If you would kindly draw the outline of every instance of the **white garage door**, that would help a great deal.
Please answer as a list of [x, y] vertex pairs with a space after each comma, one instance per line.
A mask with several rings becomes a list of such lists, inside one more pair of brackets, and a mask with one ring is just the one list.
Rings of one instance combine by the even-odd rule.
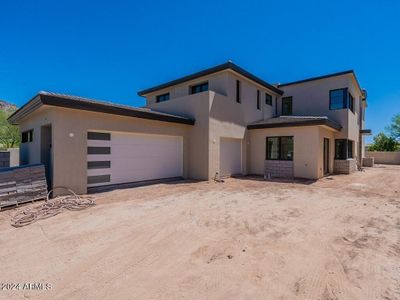
[[220, 143], [220, 175], [225, 176], [233, 175], [242, 173], [242, 139], [225, 138], [221, 138]]
[[183, 137], [175, 136], [122, 133], [110, 133], [88, 132], [88, 187], [96, 186], [134, 182], [177, 177], [183, 176]]

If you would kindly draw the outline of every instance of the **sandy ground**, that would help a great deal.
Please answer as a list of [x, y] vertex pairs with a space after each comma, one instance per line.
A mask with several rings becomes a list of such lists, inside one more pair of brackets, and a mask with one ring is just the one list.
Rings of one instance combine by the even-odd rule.
[[350, 176], [342, 175], [322, 179], [316, 182], [267, 182], [257, 178], [228, 179], [225, 183], [205, 182], [183, 182], [112, 191], [96, 195], [98, 205], [85, 211], [65, 213], [23, 228], [11, 228], [10, 217], [16, 210], [0, 211], [0, 283], [20, 283], [31, 282], [50, 283], [52, 288], [46, 291], [0, 290], [0, 298], [81, 299], [307, 299], [400, 299], [400, 166], [379, 166]]

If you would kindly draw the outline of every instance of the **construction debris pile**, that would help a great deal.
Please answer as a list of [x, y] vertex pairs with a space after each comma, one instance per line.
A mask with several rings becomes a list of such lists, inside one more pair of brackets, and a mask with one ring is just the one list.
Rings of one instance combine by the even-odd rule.
[[[96, 204], [93, 198], [89, 196], [80, 196], [76, 194], [70, 189], [63, 187], [56, 187], [47, 194], [47, 198], [45, 203], [22, 211], [13, 216], [11, 220], [11, 225], [15, 227], [22, 227], [33, 223], [39, 220], [45, 219], [59, 214], [65, 210], [69, 210], [73, 211], [82, 210], [94, 205]], [[63, 189], [69, 192], [70, 194], [65, 196], [61, 196], [51, 199], [50, 200], [50, 196], [55, 189]]]

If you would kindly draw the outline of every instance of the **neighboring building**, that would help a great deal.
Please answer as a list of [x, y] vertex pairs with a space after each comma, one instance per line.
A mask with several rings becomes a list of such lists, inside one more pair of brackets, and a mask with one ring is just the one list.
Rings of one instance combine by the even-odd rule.
[[356, 170], [364, 154], [363, 136], [365, 120], [366, 92], [361, 89], [353, 71], [348, 71], [275, 86], [249, 73], [231, 62], [227, 63], [139, 92], [140, 96], [146, 97], [146, 108], [136, 108], [77, 97], [44, 92], [38, 94], [9, 118], [12, 123], [20, 125], [22, 134], [21, 155], [21, 164], [43, 163], [47, 166], [48, 176], [54, 186], [67, 186], [80, 193], [84, 193], [90, 187], [176, 177], [206, 180], [211, 179], [216, 175], [250, 174], [317, 179], [331, 173], [349, 173]]

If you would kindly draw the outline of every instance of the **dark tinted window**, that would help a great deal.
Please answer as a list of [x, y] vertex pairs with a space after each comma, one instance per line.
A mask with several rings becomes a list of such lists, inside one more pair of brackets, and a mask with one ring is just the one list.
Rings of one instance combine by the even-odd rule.
[[156, 101], [157, 103], [160, 102], [166, 101], [170, 99], [170, 94], [168, 93], [167, 93], [160, 95], [156, 96]]
[[285, 97], [283, 98], [282, 99], [282, 115], [292, 115], [292, 97]]
[[348, 149], [348, 158], [353, 158], [353, 141], [349, 140], [347, 141], [348, 145], [347, 143]]
[[348, 100], [349, 103], [348, 104], [349, 109], [354, 113], [354, 98], [349, 92], [348, 97], [349, 97]]
[[269, 160], [293, 160], [293, 137], [267, 137], [266, 142], [266, 159]]
[[330, 108], [331, 110], [347, 108], [347, 88], [343, 89], [330, 90]]
[[279, 145], [280, 141], [279, 137], [268, 137], [267, 140], [267, 159], [270, 160], [278, 160], [279, 158]]
[[282, 160], [293, 160], [293, 138], [291, 137], [281, 137], [281, 141], [280, 158]]
[[260, 101], [260, 92], [261, 91], [257, 90], [257, 94], [256, 105], [258, 110], [262, 109], [261, 108]]
[[273, 106], [272, 105], [272, 96], [270, 94], [266, 93], [265, 94], [265, 104]]
[[21, 143], [25, 143], [32, 142], [33, 140], [33, 130], [29, 130], [29, 131], [22, 132], [21, 135]]
[[208, 82], [204, 82], [206, 83], [203, 83], [196, 85], [190, 87], [190, 94], [194, 94], [206, 91], [208, 91]]
[[335, 141], [335, 159], [344, 159], [353, 158], [353, 146], [354, 142], [350, 140], [344, 139], [338, 139], [336, 140]]
[[241, 83], [238, 79], [236, 82], [236, 101], [237, 103], [241, 103]]

